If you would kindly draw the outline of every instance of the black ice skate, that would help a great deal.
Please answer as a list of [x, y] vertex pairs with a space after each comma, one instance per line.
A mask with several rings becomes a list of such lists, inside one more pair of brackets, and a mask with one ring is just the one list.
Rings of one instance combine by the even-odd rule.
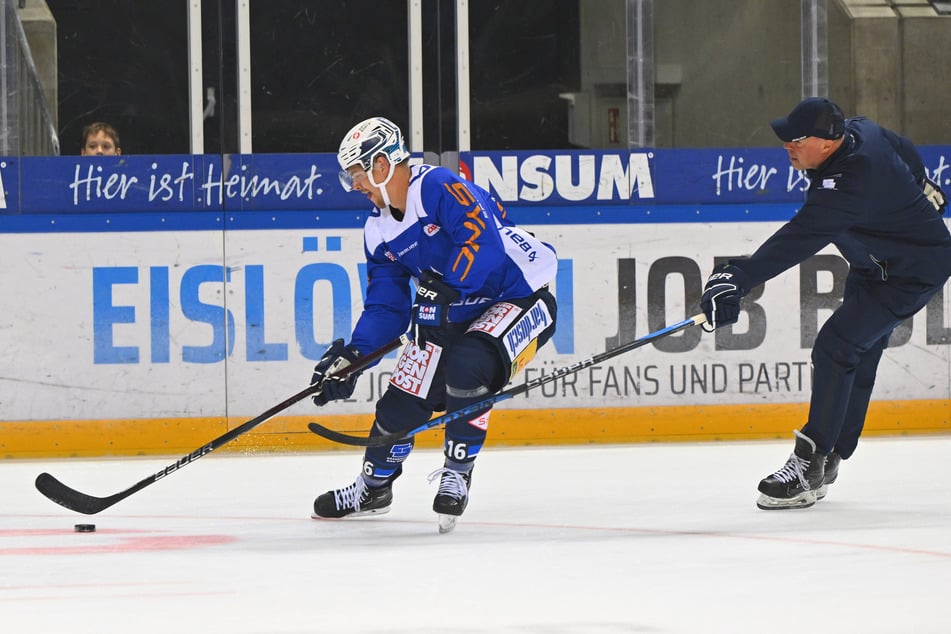
[[826, 457], [816, 452], [816, 445], [812, 440], [798, 431], [794, 431], [796, 442], [794, 451], [781, 469], [761, 481], [758, 488], [761, 494], [756, 505], [761, 509], [768, 510], [798, 508], [807, 508], [813, 506], [817, 499], [816, 490], [824, 483], [824, 466]]
[[462, 515], [467, 505], [468, 499], [468, 492], [471, 482], [471, 472], [461, 472], [446, 468], [441, 468], [430, 474], [429, 481], [431, 482], [441, 475], [438, 491], [433, 503], [433, 510], [438, 514], [439, 532], [443, 534], [450, 532], [454, 529], [458, 517]]
[[827, 495], [828, 486], [836, 481], [839, 465], [842, 459], [839, 454], [832, 452], [826, 459], [824, 470], [824, 476], [822, 485], [817, 489], [816, 494], [817, 501], [822, 499]]
[[344, 488], [328, 491], [315, 499], [313, 519], [357, 517], [375, 514], [381, 514], [389, 512], [392, 501], [392, 479], [383, 486], [379, 487], [368, 487], [362, 475], [357, 477], [354, 483]]

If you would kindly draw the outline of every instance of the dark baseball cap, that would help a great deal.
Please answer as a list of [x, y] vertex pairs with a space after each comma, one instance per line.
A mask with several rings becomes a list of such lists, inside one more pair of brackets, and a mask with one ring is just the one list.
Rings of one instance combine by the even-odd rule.
[[792, 110], [788, 116], [774, 119], [770, 123], [776, 135], [784, 142], [789, 142], [810, 136], [833, 140], [842, 137], [844, 133], [844, 116], [840, 107], [828, 99], [817, 97], [811, 97], [802, 101]]

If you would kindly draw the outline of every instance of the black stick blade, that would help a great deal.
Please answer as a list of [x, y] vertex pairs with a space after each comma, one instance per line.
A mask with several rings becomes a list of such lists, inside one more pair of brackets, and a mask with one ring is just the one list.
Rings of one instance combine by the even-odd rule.
[[70, 510], [89, 515], [94, 515], [111, 506], [123, 498], [123, 494], [119, 494], [104, 498], [88, 495], [78, 491], [64, 484], [48, 473], [38, 474], [35, 483], [37, 490], [50, 500]]
[[335, 431], [313, 422], [307, 425], [311, 432], [334, 442], [348, 445], [357, 446], [370, 447], [381, 446], [391, 440], [398, 440], [401, 436], [397, 434], [390, 434], [373, 438], [352, 436]]
[[[248, 432], [292, 405], [320, 391], [322, 383], [312, 385], [272, 407], [256, 417], [225, 433], [194, 451], [184, 456], [160, 471], [140, 481], [127, 489], [107, 497], [97, 497], [82, 493], [65, 485], [48, 473], [42, 473], [36, 478], [35, 486], [42, 494], [52, 501], [70, 510], [89, 515], [98, 513], [202, 457]], [[403, 334], [378, 349], [359, 358], [352, 364], [335, 373], [334, 376], [344, 376], [365, 369], [387, 354], [408, 342], [408, 337]]]

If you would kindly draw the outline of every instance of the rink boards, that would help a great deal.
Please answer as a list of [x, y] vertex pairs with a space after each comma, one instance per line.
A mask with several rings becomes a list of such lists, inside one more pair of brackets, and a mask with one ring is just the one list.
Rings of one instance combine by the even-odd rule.
[[[187, 453], [306, 387], [315, 361], [334, 338], [347, 337], [358, 316], [366, 283], [361, 229], [366, 213], [332, 190], [327, 157], [315, 155], [289, 172], [280, 156], [270, 182], [241, 166], [267, 164], [263, 157], [247, 157], [228, 166], [204, 157], [141, 157], [118, 164], [60, 158], [3, 172], [7, 210], [0, 218], [0, 243], [5, 263], [0, 285], [7, 307], [0, 316], [1, 451], [10, 457]], [[697, 313], [702, 284], [716, 260], [749, 253], [796, 211], [797, 182], [776, 154], [764, 150], [744, 162], [762, 166], [735, 176], [737, 186], [707, 175], [724, 172], [723, 150], [634, 156], [579, 155], [477, 156], [464, 157], [471, 177], [492, 189], [518, 221], [557, 248], [561, 264], [552, 288], [559, 301], [558, 332], [516, 381], [534, 379]], [[490, 443], [517, 445], [786, 437], [803, 423], [811, 386], [810, 348], [817, 329], [835, 307], [848, 267], [830, 248], [753, 292], [739, 325], [711, 334], [694, 327], [606, 362], [558, 379], [500, 405], [491, 417]], [[895, 334], [882, 362], [867, 428], [870, 433], [932, 433], [949, 431], [951, 313], [947, 289]], [[359, 434], [371, 425], [374, 402], [386, 387], [395, 359], [393, 354], [362, 377], [352, 400], [317, 409], [301, 402], [232, 445], [241, 451], [334, 447], [305, 430], [308, 421]], [[941, 177], [947, 151], [929, 149], [930, 169]], [[178, 163], [196, 164], [210, 163], [185, 179]], [[422, 435], [421, 444], [438, 443], [438, 432]]]

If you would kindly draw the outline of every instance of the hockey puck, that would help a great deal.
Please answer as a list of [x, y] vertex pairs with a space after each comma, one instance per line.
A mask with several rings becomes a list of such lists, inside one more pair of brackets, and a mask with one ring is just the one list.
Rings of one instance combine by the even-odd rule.
[[95, 532], [96, 528], [95, 524], [74, 524], [74, 532]]

